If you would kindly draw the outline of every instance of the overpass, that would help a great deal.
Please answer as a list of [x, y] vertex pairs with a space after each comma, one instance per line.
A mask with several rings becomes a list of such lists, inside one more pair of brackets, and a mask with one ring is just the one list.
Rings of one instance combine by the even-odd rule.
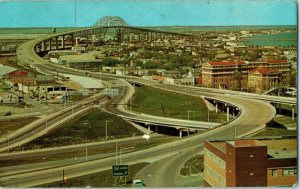
[[[213, 138], [222, 139], [239, 138], [264, 128], [266, 123], [272, 120], [276, 113], [274, 108], [268, 103], [258, 100], [259, 97], [249, 94], [227, 91], [219, 91], [212, 89], [188, 87], [180, 87], [173, 85], [166, 85], [153, 81], [130, 77], [137, 81], [151, 86], [157, 88], [190, 95], [197, 96], [203, 95], [212, 99], [221, 100], [233, 104], [239, 108], [240, 114], [232, 121], [202, 134], [196, 135], [168, 144], [161, 145], [136, 152], [125, 154], [122, 156], [123, 163], [130, 164], [141, 162], [152, 162], [148, 159], [159, 159], [163, 157], [167, 157], [175, 153], [179, 153], [183, 157], [180, 161], [184, 161], [191, 157], [190, 149], [199, 150], [204, 139]], [[18, 58], [21, 63], [27, 64], [33, 67], [37, 67], [48, 63], [44, 60], [36, 54], [41, 53], [52, 48], [52, 43], [50, 46], [49, 41], [55, 41], [56, 37], [64, 35], [74, 35], [75, 31], [62, 34], [54, 34], [30, 41], [20, 46], [17, 52]], [[61, 179], [61, 167], [52, 169], [35, 171], [28, 174], [21, 174], [0, 178], [0, 182], [4, 183], [7, 186], [19, 186], [27, 187], [47, 182], [56, 181]], [[70, 178], [109, 169], [114, 163], [115, 159], [112, 157], [63, 167], [66, 172], [68, 172], [68, 177]], [[295, 103], [293, 102], [297, 100], [282, 99], [278, 99], [278, 101]], [[119, 77], [112, 75], [107, 75], [107, 77], [122, 78], [128, 77]], [[92, 76], [98, 76], [103, 73], [91, 73]], [[125, 111], [123, 115], [128, 115], [129, 111]], [[262, 96], [262, 99], [268, 99], [269, 97]], [[44, 49], [40, 48], [41, 47], [44, 40]], [[151, 121], [156, 122], [155, 116]], [[45, 43], [46, 45], [48, 40], [48, 47], [45, 48]], [[61, 43], [57, 43], [57, 46], [62, 45]], [[130, 92], [127, 97], [131, 97]], [[145, 122], [150, 120], [143, 119]], [[151, 34], [147, 36], [150, 38]], [[169, 175], [165, 175], [167, 178]], [[56, 44], [54, 43], [55, 49]]]

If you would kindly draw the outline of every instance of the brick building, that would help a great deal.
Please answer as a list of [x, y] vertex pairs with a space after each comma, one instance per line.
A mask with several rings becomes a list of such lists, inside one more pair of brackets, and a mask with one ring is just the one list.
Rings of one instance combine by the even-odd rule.
[[247, 84], [248, 70], [246, 66], [246, 62], [242, 61], [223, 61], [221, 62], [210, 62], [203, 64], [202, 69], [202, 83], [204, 87], [218, 88], [229, 89], [233, 89], [238, 90], [242, 88], [246, 88]]
[[282, 77], [282, 73], [276, 69], [258, 68], [255, 69], [250, 71], [248, 75], [248, 88], [250, 92], [261, 93], [275, 86], [281, 85]]
[[246, 140], [224, 141], [205, 141], [204, 146], [204, 186], [209, 187], [230, 187], [277, 186], [291, 186], [297, 183], [297, 139], [281, 139], [279, 140]]
[[[286, 60], [270, 60], [268, 61], [255, 62], [241, 61], [232, 61], [212, 62], [208, 62], [203, 64], [202, 69], [202, 86], [206, 87], [215, 88], [229, 89], [234, 90], [248, 91], [248, 76], [251, 70], [258, 68], [266, 68], [272, 70], [277, 70], [281, 72], [281, 86], [290, 86], [291, 70], [291, 64]], [[269, 88], [264, 89], [268, 90]]]

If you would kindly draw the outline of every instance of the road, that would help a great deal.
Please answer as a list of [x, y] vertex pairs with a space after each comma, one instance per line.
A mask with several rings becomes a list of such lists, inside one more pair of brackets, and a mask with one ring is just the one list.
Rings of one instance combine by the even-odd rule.
[[33, 122], [28, 124], [20, 129], [6, 136], [6, 138], [0, 138], [0, 152], [7, 151], [11, 148], [16, 147], [33, 140], [41, 136], [54, 129], [66, 121], [73, 119], [74, 116], [77, 116], [87, 111], [91, 107], [93, 106], [93, 101], [96, 99], [100, 100], [100, 102], [106, 102], [106, 98], [102, 95], [97, 95], [84, 100], [79, 104], [74, 105], [61, 110], [50, 114]]
[[[211, 130], [211, 131], [198, 135], [193, 136], [174, 142], [157, 146], [143, 150], [122, 155], [122, 162], [125, 164], [132, 164], [140, 162], [148, 162], [152, 163], [163, 158], [178, 154], [182, 154], [181, 160], [188, 159], [191, 155], [192, 149], [195, 153], [200, 150], [200, 149], [204, 139], [216, 139], [233, 138], [235, 134], [235, 125], [236, 127], [237, 135], [240, 136], [253, 131], [260, 127], [264, 127], [264, 123], [269, 121], [269, 117], [273, 117], [274, 111], [258, 112], [257, 109], [264, 108], [266, 104], [256, 100], [250, 100], [251, 107], [249, 108], [248, 101], [243, 101], [239, 104], [248, 106], [248, 113], [241, 114], [241, 119], [237, 119], [226, 125]], [[103, 170], [111, 169], [111, 167], [115, 162], [115, 157], [111, 157], [98, 160], [80, 163], [73, 165], [66, 166], [34, 172], [15, 175], [0, 178], [0, 182], [4, 186], [18, 186], [27, 187], [44, 183], [60, 180], [63, 169], [65, 172], [66, 176], [71, 177], [97, 172]], [[157, 170], [160, 172], [162, 181], [157, 181], [164, 186], [163, 182], [166, 180], [166, 185], [177, 184], [167, 180], [170, 175], [170, 171], [169, 173], [165, 167], [165, 171]], [[179, 167], [173, 165], [178, 165], [178, 161], [175, 156], [174, 159], [168, 159], [166, 166], [175, 167], [179, 170]], [[250, 120], [243, 120], [251, 115], [255, 116], [254, 111], [260, 114], [261, 119], [254, 118]], [[179, 173], [176, 171], [171, 173], [171, 177], [174, 174]], [[147, 172], [147, 168], [143, 170]]]
[[[202, 134], [191, 136], [178, 141], [126, 154], [121, 157], [124, 164], [132, 164], [140, 162], [148, 162], [153, 163], [167, 157], [173, 157], [152, 165], [158, 174], [159, 172], [159, 178], [145, 179], [149, 187], [151, 182], [159, 183], [160, 187], [165, 186], [178, 186], [180, 183], [175, 183], [172, 178], [178, 178], [178, 171], [183, 162], [192, 156], [192, 152], [196, 153], [200, 151], [205, 139], [231, 139], [244, 136], [260, 129], [264, 128], [266, 123], [273, 119], [276, 112], [274, 108], [269, 104], [257, 99], [273, 101], [281, 101], [287, 103], [296, 103], [296, 99], [252, 95], [248, 93], [246, 94], [238, 92], [223, 91], [211, 89], [187, 87], [183, 87], [160, 84], [158, 82], [129, 77], [120, 77], [122, 78], [131, 79], [160, 89], [173, 91], [196, 96], [206, 96], [210, 98], [214, 98], [236, 105], [241, 111], [240, 115], [234, 120], [227, 124], [222, 125]], [[61, 180], [63, 169], [66, 177], [73, 177], [110, 169], [115, 162], [114, 157], [101, 159], [62, 167], [15, 175], [0, 178], [0, 182], [4, 186], [19, 186], [26, 187], [54, 181]], [[33, 46], [38, 40], [32, 42], [20, 47], [18, 51], [18, 57], [21, 62], [30, 63], [34, 66], [45, 63], [43, 59], [37, 56], [33, 51]], [[143, 170], [145, 174], [153, 172], [153, 168], [149, 167]], [[127, 115], [129, 111], [121, 108], [120, 111]], [[100, 73], [94, 73], [91, 75], [98, 78]], [[107, 77], [117, 78], [117, 76], [107, 75]], [[40, 41], [48, 37], [43, 37]]]

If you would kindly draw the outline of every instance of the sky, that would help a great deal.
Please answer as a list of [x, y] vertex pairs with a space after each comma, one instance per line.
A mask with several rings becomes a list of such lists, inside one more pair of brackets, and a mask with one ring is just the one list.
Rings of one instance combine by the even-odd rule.
[[297, 25], [297, 0], [88, 0], [84, 1], [80, 0], [49, 0], [21, 1], [17, 0], [11, 1], [0, 0], [0, 27], [88, 27], [94, 25], [98, 19], [104, 16], [118, 16], [124, 19], [130, 26], [221, 26], [244, 25]]

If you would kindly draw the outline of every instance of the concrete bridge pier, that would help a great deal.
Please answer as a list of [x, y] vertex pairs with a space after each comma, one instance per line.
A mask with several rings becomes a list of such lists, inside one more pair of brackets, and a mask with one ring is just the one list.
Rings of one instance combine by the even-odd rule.
[[292, 104], [291, 106], [292, 112], [292, 122], [296, 121], [295, 120], [295, 115], [294, 117], [295, 112], [295, 108]]
[[227, 104], [225, 104], [226, 108], [227, 116], [227, 123], [229, 120], [229, 105]]
[[41, 51], [45, 51], [45, 41], [42, 41], [41, 46]]
[[215, 101], [214, 100], [215, 104], [215, 112], [218, 113], [218, 103]]
[[57, 51], [58, 49], [58, 37], [55, 37], [55, 45]]
[[61, 46], [62, 44], [62, 49], [64, 49], [64, 38], [65, 36], [63, 34], [62, 39], [62, 43]]
[[79, 37], [76, 37], [75, 40], [75, 46], [78, 46], [79, 42]]
[[70, 34], [71, 38], [71, 44], [73, 48], [74, 45], [74, 35], [72, 34]]
[[48, 42], [50, 52], [52, 49], [52, 39], [49, 39]]
[[148, 126], [147, 130], [148, 128], [147, 133], [149, 136], [150, 134], [150, 125], [146, 125]]

